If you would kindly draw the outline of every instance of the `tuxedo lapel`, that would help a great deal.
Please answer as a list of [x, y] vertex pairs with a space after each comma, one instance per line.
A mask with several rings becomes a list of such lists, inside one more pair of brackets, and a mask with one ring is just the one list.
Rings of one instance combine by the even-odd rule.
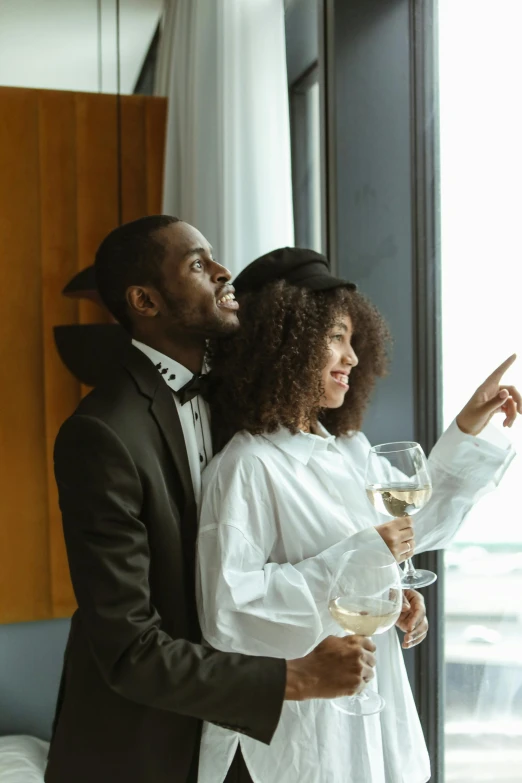
[[150, 360], [138, 349], [133, 347], [130, 357], [125, 366], [136, 382], [140, 392], [151, 400], [150, 411], [157, 423], [166, 442], [178, 472], [184, 491], [187, 509], [195, 509], [196, 503], [183, 431], [171, 390], [164, 381]]
[[185, 597], [188, 622], [187, 638], [199, 643], [202, 638], [198, 620], [195, 591], [195, 556], [197, 533], [197, 507], [183, 431], [172, 392], [150, 360], [138, 349], [133, 346], [131, 355], [125, 366], [135, 381], [141, 394], [150, 399], [150, 413], [155, 420], [167, 445], [180, 478], [185, 499], [184, 509], [180, 509], [180, 530], [184, 554], [183, 561], [184, 565]]
[[173, 397], [173, 393], [161, 378], [151, 405], [151, 412], [161, 430], [177, 468], [184, 489], [187, 507], [195, 506], [195, 498], [185, 442], [182, 427]]

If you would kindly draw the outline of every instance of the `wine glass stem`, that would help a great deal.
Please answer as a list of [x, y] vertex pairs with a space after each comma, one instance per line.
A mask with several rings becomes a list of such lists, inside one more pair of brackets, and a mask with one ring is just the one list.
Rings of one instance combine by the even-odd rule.
[[413, 558], [408, 558], [405, 562], [403, 572], [405, 576], [407, 576], [412, 575], [416, 573], [416, 570], [413, 564], [412, 559]]
[[[369, 700], [369, 697], [366, 691], [367, 682], [363, 690], [351, 696], [347, 697], [347, 701], [350, 701], [351, 703], [364, 702]], [[370, 635], [369, 639], [372, 640], [372, 638]]]

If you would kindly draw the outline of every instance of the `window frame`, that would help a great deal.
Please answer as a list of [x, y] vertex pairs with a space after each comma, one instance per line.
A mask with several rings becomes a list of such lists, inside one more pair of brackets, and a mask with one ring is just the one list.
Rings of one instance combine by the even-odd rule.
[[[428, 0], [422, 3], [410, 2], [410, 34], [412, 149], [412, 201], [413, 205], [415, 320], [417, 325], [415, 347], [415, 413], [417, 438], [429, 452], [443, 432], [441, 279], [440, 228], [440, 181], [437, 0]], [[414, 672], [414, 693], [430, 756], [433, 783], [443, 783], [445, 776], [445, 727], [444, 576], [444, 549], [420, 554], [416, 559], [418, 567], [434, 571], [438, 574], [437, 583], [424, 592], [430, 628], [427, 640], [416, 649]]]
[[319, 86], [321, 104], [320, 109], [320, 160], [321, 176], [320, 181], [321, 195], [321, 213], [320, 217], [321, 229], [321, 242], [323, 253], [325, 249], [325, 228], [326, 214], [324, 198], [324, 137], [322, 121], [321, 77], [319, 61], [315, 59], [294, 81], [289, 87], [289, 98], [291, 141], [292, 180], [295, 239], [295, 246], [310, 247], [309, 237], [305, 227], [308, 216], [302, 208], [299, 184], [303, 172], [307, 165], [307, 146], [310, 130], [307, 124], [307, 108], [308, 92], [315, 84]]

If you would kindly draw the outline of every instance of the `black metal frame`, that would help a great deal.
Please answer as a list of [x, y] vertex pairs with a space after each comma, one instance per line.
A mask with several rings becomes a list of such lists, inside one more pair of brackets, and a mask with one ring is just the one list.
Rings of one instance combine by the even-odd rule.
[[[417, 438], [429, 453], [442, 431], [442, 387], [440, 244], [439, 134], [437, 44], [437, 0], [410, 0], [411, 119], [412, 125], [412, 175], [414, 300], [413, 304], [416, 325], [415, 362], [415, 423]], [[442, 783], [444, 778], [444, 561], [443, 551], [421, 553], [416, 559], [418, 567], [436, 571], [439, 580], [424, 592], [430, 628], [427, 640], [416, 649], [414, 683], [415, 696], [431, 759], [433, 783]]]
[[323, 225], [323, 244], [330, 262], [332, 274], [339, 274], [337, 250], [337, 237], [336, 210], [334, 206], [336, 202], [335, 128], [335, 53], [333, 36], [334, 0], [318, 0], [319, 36], [319, 70], [321, 99], [322, 143], [323, 156], [322, 163], [322, 196], [324, 220]]

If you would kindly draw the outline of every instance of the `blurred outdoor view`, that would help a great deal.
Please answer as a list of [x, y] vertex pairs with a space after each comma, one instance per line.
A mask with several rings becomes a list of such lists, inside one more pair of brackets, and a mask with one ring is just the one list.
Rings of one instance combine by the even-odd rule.
[[[522, 0], [439, 0], [439, 35], [443, 355], [445, 425], [449, 423], [478, 384], [507, 356], [516, 351], [520, 357], [505, 381], [522, 385], [522, 256], [520, 237], [522, 206], [522, 48], [519, 41], [522, 28]], [[446, 674], [446, 783], [520, 783], [522, 779], [522, 502], [522, 456], [515, 459], [497, 491], [483, 499], [465, 521], [452, 547], [446, 552], [445, 625]], [[522, 421], [507, 432], [522, 453]]]

